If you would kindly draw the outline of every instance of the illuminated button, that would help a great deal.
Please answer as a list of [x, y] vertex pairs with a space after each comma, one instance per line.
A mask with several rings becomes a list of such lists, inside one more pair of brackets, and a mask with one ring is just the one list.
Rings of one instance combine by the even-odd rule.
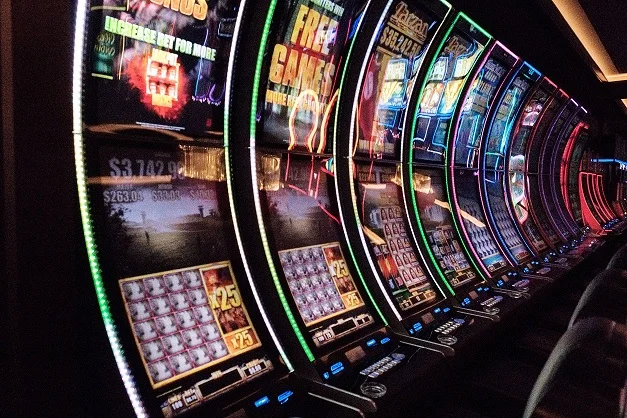
[[369, 377], [373, 378], [377, 378], [379, 376], [379, 372], [378, 374], [376, 371], [368, 375]]
[[405, 354], [401, 353], [392, 353], [391, 356], [392, 359], [397, 361], [398, 362], [402, 361], [405, 357]]

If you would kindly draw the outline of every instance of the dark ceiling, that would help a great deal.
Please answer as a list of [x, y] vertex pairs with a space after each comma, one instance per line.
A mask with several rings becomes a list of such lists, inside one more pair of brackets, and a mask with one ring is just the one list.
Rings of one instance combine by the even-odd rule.
[[625, 38], [625, 30], [627, 23], [627, 2], [624, 0], [603, 0], [602, 2], [598, 0], [579, 0], [580, 3], [603, 43], [616, 66], [620, 72], [627, 72], [627, 42]]
[[[586, 60], [571, 41], [572, 37], [556, 20], [547, 7], [548, 0], [450, 0], [454, 7], [465, 12], [482, 27], [520, 56], [556, 83], [577, 101], [585, 107], [604, 124], [618, 125], [620, 130], [627, 130], [627, 117], [615, 99], [623, 97], [621, 89], [627, 90], [627, 83], [601, 83]], [[609, 3], [613, 4], [615, 10], [625, 10], [627, 3], [623, 0], [585, 0], [587, 7], [598, 8]], [[623, 55], [627, 54], [627, 43], [618, 37], [613, 43]], [[608, 25], [616, 29], [621, 21], [627, 23], [627, 18], [621, 19], [617, 17]]]

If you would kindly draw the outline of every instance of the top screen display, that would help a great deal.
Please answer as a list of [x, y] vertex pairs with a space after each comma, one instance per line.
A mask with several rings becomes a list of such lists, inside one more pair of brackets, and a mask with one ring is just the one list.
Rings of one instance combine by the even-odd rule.
[[402, 130], [402, 122], [407, 103], [408, 96], [411, 91], [426, 48], [435, 33], [438, 21], [432, 14], [420, 8], [418, 3], [408, 4], [402, 1], [391, 8], [379, 33], [376, 47], [370, 57], [360, 96], [359, 107], [359, 123], [357, 152], [368, 155], [372, 158], [397, 157], [399, 150], [399, 141]]
[[507, 146], [523, 98], [531, 86], [530, 81], [525, 74], [520, 74], [514, 80], [508, 89], [498, 108], [497, 113], [491, 126], [487, 141], [485, 159], [486, 168], [500, 170], [504, 169], [503, 165]]
[[221, 137], [223, 133], [224, 98], [229, 56], [240, 0], [224, 0], [209, 2], [204, 0], [171, 2], [162, 0], [138, 1], [114, 0], [95, 0], [90, 3], [86, 74], [86, 123], [90, 129], [108, 132], [133, 132], [141, 135], [157, 131], [170, 131], [183, 138]]
[[430, 70], [427, 78], [427, 82], [424, 88], [416, 117], [416, 127], [413, 136], [413, 160], [444, 163], [444, 155], [446, 150], [448, 129], [463, 86], [484, 46], [459, 30], [453, 30], [440, 54]]
[[486, 114], [498, 87], [507, 73], [507, 68], [497, 60], [490, 58], [480, 70], [464, 103], [455, 139], [455, 165], [471, 168], [477, 166], [482, 133]]
[[266, 101], [262, 103], [264, 142], [269, 144], [286, 145], [289, 150], [295, 149], [320, 153], [327, 149], [327, 129], [337, 88], [336, 83], [340, 74], [340, 66], [354, 16], [356, 1], [348, 0], [299, 0], [290, 2], [290, 6], [279, 12], [275, 19], [284, 25], [278, 28], [267, 55], [269, 59], [263, 78], [268, 80], [262, 95]]

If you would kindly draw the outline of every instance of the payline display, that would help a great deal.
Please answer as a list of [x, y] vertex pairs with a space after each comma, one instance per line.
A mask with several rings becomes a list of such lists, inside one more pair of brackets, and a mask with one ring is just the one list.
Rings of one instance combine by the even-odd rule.
[[124, 341], [134, 341], [136, 356], [126, 347], [131, 363], [138, 357], [141, 364], [136, 373], [144, 373], [150, 389], [165, 416], [173, 416], [195, 407], [235, 387], [250, 382], [275, 368], [252, 321], [230, 260], [233, 235], [227, 196], [223, 149], [187, 146], [171, 147], [169, 151], [149, 147], [101, 146], [90, 168], [89, 187], [106, 287], [113, 295], [111, 302]]

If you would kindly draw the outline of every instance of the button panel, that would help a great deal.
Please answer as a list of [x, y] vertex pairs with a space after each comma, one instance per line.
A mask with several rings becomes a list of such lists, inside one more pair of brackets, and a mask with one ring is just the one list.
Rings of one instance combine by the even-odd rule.
[[404, 354], [396, 353], [391, 356], [387, 356], [378, 361], [360, 372], [361, 375], [370, 377], [371, 378], [376, 378], [380, 376], [399, 364], [404, 357]]

